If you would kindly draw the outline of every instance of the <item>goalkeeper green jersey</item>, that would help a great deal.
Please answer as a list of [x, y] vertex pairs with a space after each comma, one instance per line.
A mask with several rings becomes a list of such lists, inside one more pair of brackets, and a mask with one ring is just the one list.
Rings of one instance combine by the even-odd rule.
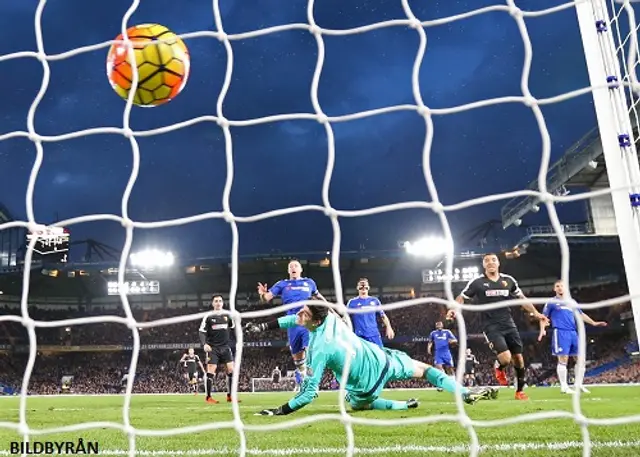
[[[316, 396], [325, 368], [329, 368], [335, 375], [337, 380], [341, 382], [343, 369], [349, 358], [349, 372], [345, 388], [347, 392], [360, 395], [364, 395], [378, 390], [389, 367], [389, 363], [386, 353], [378, 346], [363, 340], [356, 336], [339, 317], [329, 312], [322, 325], [310, 332], [310, 339], [307, 354], [308, 374], [303, 383], [299, 394], [289, 401], [289, 406], [295, 410], [309, 404]], [[296, 315], [282, 316], [278, 320], [280, 328], [290, 328], [296, 326]]]

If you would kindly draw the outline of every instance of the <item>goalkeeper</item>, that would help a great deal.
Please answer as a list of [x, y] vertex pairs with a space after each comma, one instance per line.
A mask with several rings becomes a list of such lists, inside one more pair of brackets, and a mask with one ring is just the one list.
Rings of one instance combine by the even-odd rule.
[[418, 407], [418, 400], [398, 401], [389, 400], [378, 397], [387, 382], [397, 380], [424, 379], [439, 388], [451, 392], [459, 391], [465, 403], [472, 404], [482, 399], [497, 398], [497, 390], [489, 387], [473, 389], [462, 387], [451, 377], [431, 366], [413, 359], [401, 351], [381, 347], [358, 338], [335, 313], [329, 312], [329, 307], [317, 305], [306, 305], [295, 315], [283, 316], [271, 322], [258, 324], [248, 323], [245, 329], [250, 332], [258, 332], [278, 328], [286, 329], [299, 325], [306, 327], [310, 331], [309, 354], [310, 373], [303, 383], [300, 392], [288, 402], [277, 408], [260, 411], [260, 415], [286, 415], [298, 410], [311, 403], [316, 396], [325, 368], [331, 369], [339, 381], [348, 356], [351, 358], [346, 387], [347, 395], [346, 399], [354, 410], [404, 410]]

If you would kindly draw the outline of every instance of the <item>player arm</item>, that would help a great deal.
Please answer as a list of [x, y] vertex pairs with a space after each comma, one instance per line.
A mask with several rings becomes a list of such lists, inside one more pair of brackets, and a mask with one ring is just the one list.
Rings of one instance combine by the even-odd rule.
[[[456, 297], [455, 301], [459, 304], [463, 304], [467, 301], [472, 299], [476, 295], [475, 280], [470, 280], [460, 294]], [[451, 320], [455, 318], [455, 312], [453, 309], [449, 309], [446, 316], [446, 319]], [[462, 312], [462, 310], [459, 311]]]
[[595, 321], [590, 317], [584, 313], [580, 310], [577, 311], [581, 314], [580, 315], [581, 319], [586, 323], [592, 326], [597, 326], [595, 327], [603, 326], [607, 326], [607, 323], [603, 321]]
[[449, 344], [454, 345], [456, 345], [458, 342], [457, 338], [455, 336], [452, 332], [448, 330], [447, 333]]
[[199, 328], [199, 338], [202, 345], [204, 347], [207, 343], [207, 329], [206, 331], [207, 325], [207, 316], [204, 316], [202, 320], [201, 324]]
[[297, 326], [296, 319], [297, 321], [297, 315], [287, 315], [274, 320], [258, 324], [248, 323], [246, 329], [251, 332], [256, 333], [280, 328], [281, 329], [285, 329], [292, 328]]
[[[266, 290], [266, 285], [264, 284], [259, 284], [258, 288], [259, 292], [260, 302], [263, 303], [267, 303], [271, 301], [275, 297], [279, 296], [282, 292], [283, 286], [281, 281], [277, 281], [270, 289]], [[262, 290], [265, 290], [263, 293]]]
[[[528, 312], [540, 321], [544, 323], [548, 323], [548, 317], [538, 311], [532, 303], [527, 302], [521, 305], [524, 310]], [[528, 299], [521, 290], [516, 280], [512, 278], [512, 285], [510, 290], [511, 296], [519, 299], [526, 300]]]
[[263, 415], [287, 415], [299, 410], [312, 402], [316, 398], [320, 383], [324, 373], [326, 365], [326, 355], [321, 351], [314, 354], [310, 367], [312, 375], [305, 378], [302, 384], [300, 392], [293, 398], [286, 403], [275, 409], [271, 410], [265, 410], [260, 413]]

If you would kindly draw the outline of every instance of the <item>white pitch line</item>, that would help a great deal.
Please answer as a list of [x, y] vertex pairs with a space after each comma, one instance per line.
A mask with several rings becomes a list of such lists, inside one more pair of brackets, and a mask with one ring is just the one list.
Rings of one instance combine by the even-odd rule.
[[[354, 448], [354, 453], [367, 455], [423, 453], [468, 454], [471, 448], [467, 443], [447, 446], [434, 446], [412, 445], [359, 448]], [[549, 450], [553, 451], [583, 448], [584, 443], [580, 441], [568, 441], [566, 442], [534, 443], [508, 443], [485, 445], [480, 446], [480, 451], [505, 451], [503, 452]], [[345, 454], [347, 449], [343, 447], [339, 448], [307, 448], [267, 449], [257, 449], [253, 448], [247, 449], [247, 455], [268, 456], [330, 455], [335, 454]], [[142, 457], [199, 456], [237, 454], [238, 450], [234, 448], [220, 448], [218, 449], [165, 450], [136, 450], [134, 455]], [[591, 442], [593, 448], [615, 449], [640, 447], [640, 440], [634, 441], [619, 441]], [[103, 450], [97, 455], [110, 456], [124, 456], [129, 455], [129, 450]], [[9, 451], [0, 451], [0, 456], [6, 456], [10, 455]]]

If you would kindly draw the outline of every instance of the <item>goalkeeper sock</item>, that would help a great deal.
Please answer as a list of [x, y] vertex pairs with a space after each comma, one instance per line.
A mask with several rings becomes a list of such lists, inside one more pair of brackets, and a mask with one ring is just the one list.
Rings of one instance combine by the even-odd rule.
[[371, 409], [378, 410], [408, 410], [408, 405], [406, 401], [396, 401], [379, 398], [371, 403]]
[[227, 376], [227, 395], [229, 396], [231, 395], [232, 387], [232, 381], [233, 375], [232, 373], [228, 373]]
[[463, 396], [469, 392], [469, 389], [460, 385], [456, 381], [454, 377], [450, 377], [443, 372], [433, 367], [429, 367], [425, 372], [424, 376], [427, 381], [433, 385], [446, 391], [452, 393], [459, 391]]
[[517, 366], [513, 368], [515, 368], [517, 380], [517, 392], [521, 392], [524, 388], [525, 380], [525, 368], [523, 367], [517, 367]]
[[559, 382], [562, 390], [566, 390], [568, 387], [567, 379], [568, 373], [567, 365], [559, 362], [557, 365], [557, 373]]

